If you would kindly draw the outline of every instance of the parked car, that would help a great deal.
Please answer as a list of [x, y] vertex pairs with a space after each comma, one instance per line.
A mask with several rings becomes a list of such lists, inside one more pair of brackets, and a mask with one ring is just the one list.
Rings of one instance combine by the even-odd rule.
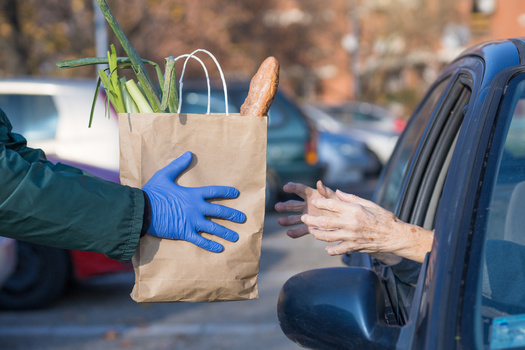
[[[116, 120], [105, 118], [104, 98], [100, 96], [95, 112], [92, 128], [88, 128], [89, 114], [96, 86], [95, 81], [69, 81], [34, 79], [10, 79], [0, 81], [0, 108], [9, 116], [14, 131], [23, 134], [27, 139], [30, 147], [43, 149], [51, 161], [64, 163], [78, 167], [106, 180], [115, 182], [119, 182], [118, 165], [119, 158], [118, 141], [118, 130]], [[16, 242], [17, 257], [15, 270], [0, 289], [0, 309], [28, 309], [46, 306], [61, 296], [71, 279], [80, 280], [97, 275], [131, 270], [131, 263], [120, 263], [97, 253], [62, 250], [24, 242]]]
[[380, 130], [387, 131], [400, 134], [404, 129], [406, 125], [406, 120], [396, 115], [386, 108], [369, 102], [359, 101], [346, 101], [341, 103], [319, 105], [319, 107], [338, 118], [344, 123], [350, 126], [357, 128]]
[[363, 141], [357, 139], [348, 131], [348, 127], [338, 119], [319, 108], [311, 104], [303, 103], [302, 109], [315, 126], [318, 133], [318, 151], [319, 161], [324, 167], [324, 171], [322, 177], [323, 183], [332, 188], [338, 188], [361, 183], [367, 179], [378, 176], [381, 169], [381, 164], [375, 153], [371, 151]]
[[343, 122], [348, 128], [348, 132], [355, 138], [365, 143], [377, 156], [383, 165], [389, 158], [394, 148], [398, 138], [406, 125], [406, 120], [394, 114], [387, 109], [381, 106], [367, 102], [359, 101], [346, 101], [346, 102], [335, 104], [319, 104], [317, 107], [332, 115]]
[[322, 349], [500, 349], [524, 347], [525, 291], [525, 276], [521, 271], [525, 263], [525, 216], [522, 211], [525, 206], [525, 38], [487, 42], [469, 49], [446, 67], [428, 91], [411, 118], [380, 178], [373, 200], [395, 214], [400, 219], [435, 231], [432, 249], [422, 264], [403, 260], [397, 265], [385, 266], [367, 254], [355, 253], [345, 256], [346, 266], [302, 272], [288, 280], [282, 289], [278, 304], [278, 316], [282, 330], [289, 338], [303, 347]]
[[[313, 186], [322, 175], [323, 167], [318, 161], [317, 146], [318, 136], [314, 126], [309, 121], [295, 101], [279, 88], [268, 114], [267, 159], [267, 177], [266, 208], [271, 211], [279, 198], [283, 196], [282, 186], [288, 182], [300, 182]], [[183, 88], [181, 113], [206, 113], [208, 104], [208, 92], [206, 83], [202, 80], [184, 82]], [[248, 82], [241, 82], [235, 81], [228, 84], [227, 88], [229, 113], [238, 113], [248, 94], [249, 86]], [[210, 108], [211, 112], [225, 113], [225, 100], [222, 85], [211, 85], [211, 91]]]

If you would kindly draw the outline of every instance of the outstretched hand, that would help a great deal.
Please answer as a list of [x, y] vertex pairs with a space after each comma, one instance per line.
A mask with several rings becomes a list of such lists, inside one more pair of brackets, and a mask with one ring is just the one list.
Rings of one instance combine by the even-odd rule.
[[372, 202], [353, 195], [339, 191], [335, 192], [336, 198], [316, 198], [311, 201], [312, 206], [324, 214], [305, 213], [300, 219], [308, 226], [310, 232], [316, 239], [328, 242], [339, 242], [338, 244], [325, 248], [330, 255], [344, 254], [355, 251], [373, 254], [394, 254], [399, 257], [403, 257], [417, 261], [422, 262], [426, 254], [431, 248], [433, 236], [433, 231], [426, 230], [418, 226], [405, 223], [395, 217], [395, 215]]
[[211, 221], [206, 217], [214, 217], [228, 220], [233, 222], [240, 223], [246, 220], [245, 214], [237, 210], [224, 206], [207, 202], [206, 199], [219, 198], [236, 198], [240, 194], [236, 188], [224, 186], [184, 187], [173, 182], [189, 165], [192, 159], [192, 152], [186, 152], [167, 166], [159, 171], [146, 183], [142, 189], [147, 195], [151, 204], [151, 221], [148, 234], [162, 238], [185, 240], [211, 252], [222, 252], [223, 245], [203, 237], [198, 232], [206, 232], [232, 242], [237, 241], [239, 237], [237, 233], [221, 225]]
[[299, 227], [287, 230], [287, 235], [293, 238], [301, 237], [309, 233], [307, 225], [306, 227], [301, 220], [301, 215], [308, 214], [317, 216], [320, 215], [330, 215], [330, 212], [316, 207], [312, 205], [312, 200], [319, 198], [335, 198], [335, 192], [318, 181], [315, 189], [299, 183], [289, 183], [284, 186], [283, 189], [286, 193], [295, 194], [304, 200], [291, 200], [284, 202], [280, 202], [275, 205], [275, 210], [279, 212], [294, 212], [299, 214], [279, 218], [278, 222], [281, 226], [290, 227], [288, 226], [302, 225]]

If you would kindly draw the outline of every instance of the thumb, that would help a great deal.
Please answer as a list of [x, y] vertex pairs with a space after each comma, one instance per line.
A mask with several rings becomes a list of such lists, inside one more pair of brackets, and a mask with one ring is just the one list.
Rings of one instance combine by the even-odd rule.
[[192, 159], [192, 154], [189, 150], [174, 160], [169, 164], [165, 167], [159, 171], [159, 173], [171, 179], [171, 180], [175, 180], [190, 164]]
[[324, 185], [321, 180], [319, 180], [316, 185], [318, 191], [320, 195], [326, 198], [334, 198], [334, 194], [335, 194], [332, 190]]

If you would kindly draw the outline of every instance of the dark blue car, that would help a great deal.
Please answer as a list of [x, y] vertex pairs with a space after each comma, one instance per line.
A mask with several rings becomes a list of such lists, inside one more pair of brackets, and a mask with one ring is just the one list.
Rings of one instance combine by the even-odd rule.
[[373, 201], [393, 212], [400, 219], [435, 231], [432, 249], [422, 265], [405, 259], [394, 266], [385, 266], [366, 254], [354, 253], [345, 257], [346, 266], [304, 272], [293, 277], [283, 286], [278, 305], [278, 315], [282, 330], [291, 340], [304, 347], [318, 349], [504, 349], [525, 348], [525, 161], [525, 38], [489, 42], [469, 49], [446, 67], [416, 109], [381, 176]]

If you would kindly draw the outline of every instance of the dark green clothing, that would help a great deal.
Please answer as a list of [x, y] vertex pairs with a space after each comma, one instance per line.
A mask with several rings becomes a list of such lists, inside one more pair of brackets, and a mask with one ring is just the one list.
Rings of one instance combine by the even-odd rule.
[[115, 260], [126, 261], [130, 259], [136, 249], [143, 224], [144, 208], [144, 196], [140, 189], [124, 186], [100, 179], [75, 168], [60, 163], [54, 164], [46, 160], [44, 153], [40, 150], [28, 148], [25, 139], [20, 135], [11, 132], [12, 127], [5, 113], [0, 108], [0, 235], [26, 241], [60, 248], [99, 252]]

